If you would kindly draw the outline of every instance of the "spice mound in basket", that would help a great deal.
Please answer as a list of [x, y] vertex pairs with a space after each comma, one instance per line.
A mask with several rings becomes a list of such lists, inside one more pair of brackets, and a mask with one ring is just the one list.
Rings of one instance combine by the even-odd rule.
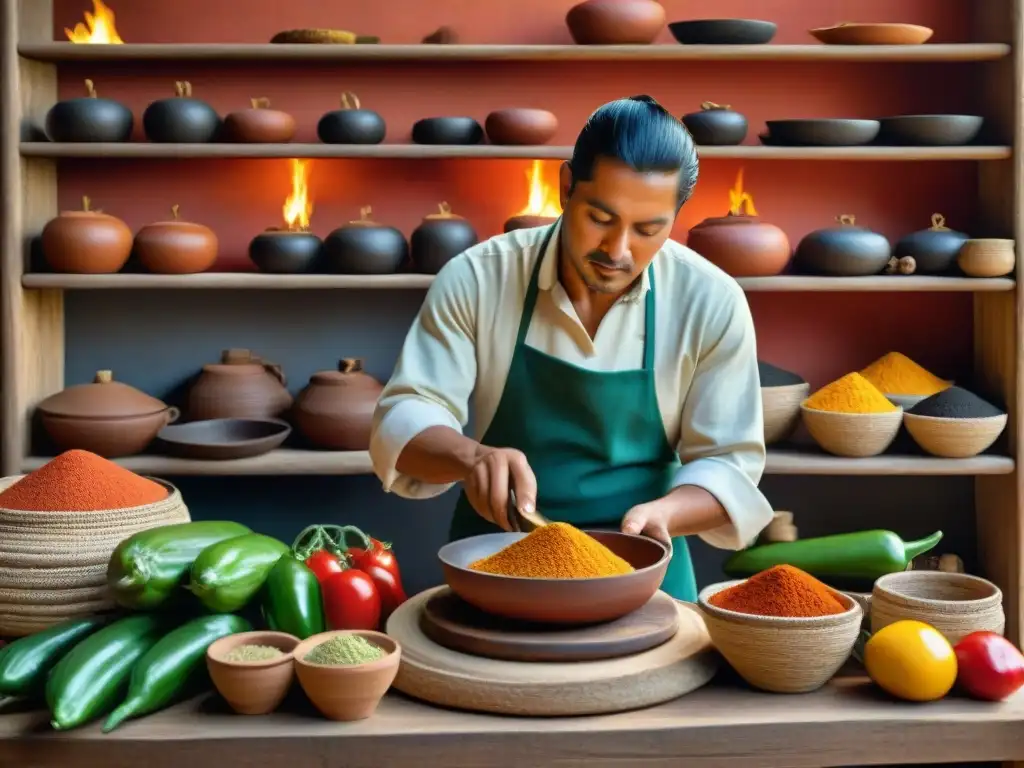
[[885, 413], [894, 411], [898, 408], [886, 398], [884, 394], [860, 373], [854, 372], [848, 374], [817, 391], [805, 401], [805, 406], [815, 410], [844, 413]]
[[880, 391], [888, 395], [921, 396], [933, 395], [946, 389], [951, 386], [951, 382], [941, 379], [900, 352], [889, 352], [862, 370], [860, 374]]
[[556, 522], [535, 529], [525, 537], [497, 552], [470, 565], [471, 570], [501, 575], [526, 578], [553, 579], [590, 578], [622, 575], [635, 571], [632, 565], [592, 537], [569, 524]]
[[736, 585], [713, 594], [709, 599], [710, 604], [721, 609], [748, 614], [777, 617], [817, 617], [840, 614], [847, 611], [847, 607], [840, 603], [825, 584], [803, 571], [790, 565], [778, 565], [763, 571]]

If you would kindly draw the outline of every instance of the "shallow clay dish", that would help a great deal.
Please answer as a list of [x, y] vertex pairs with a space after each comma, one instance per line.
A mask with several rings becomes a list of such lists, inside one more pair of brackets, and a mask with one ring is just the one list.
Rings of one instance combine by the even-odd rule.
[[499, 575], [471, 570], [470, 564], [491, 555], [527, 535], [523, 533], [500, 533], [486, 534], [448, 543], [438, 553], [446, 582], [459, 597], [485, 612], [515, 619], [553, 624], [586, 624], [618, 619], [646, 604], [659, 588], [671, 558], [670, 549], [655, 539], [612, 531], [587, 530], [586, 532], [631, 564], [636, 570], [626, 575], [580, 579], [537, 579]]
[[669, 30], [679, 43], [687, 45], [742, 45], [765, 44], [771, 41], [777, 30], [777, 25], [769, 21], [746, 19], [702, 19], [674, 22], [669, 24]]
[[265, 454], [279, 447], [291, 433], [291, 426], [281, 419], [238, 419], [226, 418], [196, 421], [165, 427], [158, 432], [157, 437], [169, 452], [182, 457], [207, 460], [225, 460], [245, 458]]
[[[295, 669], [301, 687], [314, 706], [328, 719], [338, 721], [354, 721], [370, 717], [396, 677], [402, 650], [398, 642], [384, 633], [361, 630], [340, 630], [315, 634], [294, 648]], [[305, 660], [305, 656], [322, 643], [340, 635], [359, 635], [384, 650], [386, 655], [375, 661], [352, 665], [336, 665], [316, 664]]]
[[874, 140], [879, 133], [880, 123], [876, 120], [852, 119], [794, 119], [790, 120], [766, 120], [771, 144], [782, 146], [855, 146], [867, 144]]
[[566, 16], [566, 24], [575, 43], [581, 45], [642, 45], [652, 43], [664, 27], [666, 18], [663, 6], [654, 0], [586, 0], [570, 8]]
[[528, 108], [510, 108], [490, 112], [485, 121], [485, 130], [490, 143], [500, 145], [542, 145], [551, 140], [558, 128], [557, 116], [547, 110]]
[[320, 28], [301, 28], [303, 29], [285, 30], [277, 33], [271, 38], [270, 43], [275, 44], [378, 44], [380, 40], [379, 36], [356, 35], [349, 31]]
[[933, 30], [924, 26], [900, 23], [855, 23], [845, 22], [834, 26], [812, 29], [808, 32], [823, 43], [831, 45], [915, 45], [925, 43], [933, 34]]
[[880, 119], [879, 143], [899, 145], [956, 146], [967, 144], [974, 140], [980, 132], [984, 122], [984, 117], [972, 115], [932, 114], [934, 115], [907, 115], [884, 118]]
[[[293, 651], [300, 642], [298, 638], [287, 633], [266, 631], [255, 631], [234, 634], [221, 638], [210, 645], [206, 655], [207, 667], [215, 687], [231, 708], [239, 714], [254, 715], [266, 714], [276, 709], [287, 694], [294, 676], [294, 662]], [[284, 652], [281, 656], [268, 660], [247, 662], [226, 661], [224, 657], [234, 649], [242, 645], [265, 645], [277, 647]]]

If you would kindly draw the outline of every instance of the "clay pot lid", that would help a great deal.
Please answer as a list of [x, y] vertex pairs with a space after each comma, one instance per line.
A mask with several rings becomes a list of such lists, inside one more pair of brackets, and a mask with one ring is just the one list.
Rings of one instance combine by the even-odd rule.
[[171, 206], [172, 218], [153, 222], [144, 226], [143, 229], [154, 227], [181, 227], [209, 229], [203, 225], [197, 223], [184, 220], [179, 217], [180, 207], [177, 203]]
[[164, 402], [131, 386], [114, 380], [112, 372], [108, 370], [97, 371], [93, 383], [72, 386], [43, 400], [38, 407], [40, 411], [55, 416], [89, 418], [128, 418], [158, 413], [169, 408]]
[[464, 217], [458, 215], [453, 212], [451, 206], [446, 202], [441, 202], [438, 206], [438, 212], [432, 213], [424, 216], [423, 223], [430, 222], [447, 221], [460, 222], [465, 221]]
[[58, 217], [67, 218], [111, 219], [117, 218], [105, 213], [101, 210], [92, 208], [92, 202], [91, 198], [87, 196], [82, 196], [82, 208], [78, 210], [61, 211]]
[[279, 114], [288, 114], [276, 109], [271, 109], [271, 103], [269, 98], [263, 97], [250, 98], [250, 107], [243, 110], [238, 110], [229, 114], [228, 116], [250, 114], [255, 111]]
[[222, 351], [221, 359], [219, 363], [206, 364], [202, 366], [202, 372], [220, 375], [240, 376], [258, 374], [268, 374], [277, 379], [282, 386], [286, 386], [286, 380], [283, 370], [280, 366], [267, 362], [247, 349], [233, 348]]
[[350, 91], [347, 91], [341, 94], [339, 102], [339, 109], [333, 112], [359, 111], [370, 112], [371, 110], [364, 109], [361, 105], [360, 100], [356, 94]]
[[372, 206], [364, 206], [360, 208], [360, 219], [347, 222], [342, 228], [359, 227], [365, 228], [382, 227], [383, 225], [371, 218], [372, 210]]
[[707, 218], [698, 223], [694, 228], [713, 226], [732, 226], [758, 224], [762, 223], [759, 216], [744, 214], [736, 214], [730, 213], [724, 216]]
[[335, 385], [349, 383], [356, 378], [364, 378], [368, 376], [363, 369], [363, 361], [358, 358], [344, 358], [339, 361], [337, 370], [331, 371], [321, 371], [313, 374], [310, 380], [312, 384]]

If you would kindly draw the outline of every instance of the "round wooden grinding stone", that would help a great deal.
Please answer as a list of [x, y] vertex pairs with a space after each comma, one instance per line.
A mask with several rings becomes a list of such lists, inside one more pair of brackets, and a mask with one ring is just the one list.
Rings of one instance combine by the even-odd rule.
[[539, 663], [493, 659], [470, 655], [440, 646], [424, 634], [420, 620], [425, 605], [436, 590], [430, 590], [410, 598], [392, 614], [387, 623], [387, 633], [402, 644], [402, 659], [393, 687], [408, 696], [448, 708], [522, 716], [571, 716], [612, 713], [647, 707], [669, 701], [704, 686], [715, 675], [719, 661], [697, 607], [676, 602], [680, 629], [668, 642], [634, 655], [594, 661]]
[[674, 600], [659, 590], [644, 607], [616, 621], [581, 627], [564, 627], [513, 621], [485, 613], [463, 601], [449, 588], [441, 587], [431, 591], [423, 607], [420, 622], [423, 633], [434, 642], [447, 648], [478, 656], [516, 661], [555, 662], [583, 661], [612, 658], [635, 654], [657, 646], [671, 639], [679, 628], [679, 614]]

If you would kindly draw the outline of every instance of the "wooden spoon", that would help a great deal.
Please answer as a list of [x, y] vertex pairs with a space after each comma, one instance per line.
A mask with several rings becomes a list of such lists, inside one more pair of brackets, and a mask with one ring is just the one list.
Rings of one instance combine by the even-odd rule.
[[509, 490], [508, 515], [508, 519], [514, 531], [527, 533], [537, 528], [542, 527], [550, 523], [545, 517], [535, 510], [528, 513], [522, 512], [518, 508], [514, 491]]

